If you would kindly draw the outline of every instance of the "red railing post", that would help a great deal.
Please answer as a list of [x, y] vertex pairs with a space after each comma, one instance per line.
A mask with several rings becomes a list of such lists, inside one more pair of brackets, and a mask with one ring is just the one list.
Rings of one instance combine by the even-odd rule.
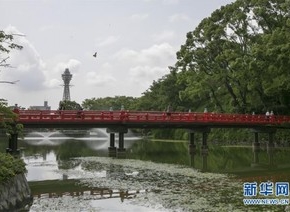
[[120, 120], [123, 121], [124, 117], [124, 113], [123, 109], [120, 113]]
[[206, 112], [204, 112], [203, 117], [203, 118], [204, 121], [208, 120], [208, 113]]
[[[166, 120], [166, 114], [164, 112], [162, 115], [162, 119], [163, 121]], [[156, 115], [155, 118], [156, 120]]]
[[60, 111], [60, 119], [63, 120], [64, 118], [64, 111]]

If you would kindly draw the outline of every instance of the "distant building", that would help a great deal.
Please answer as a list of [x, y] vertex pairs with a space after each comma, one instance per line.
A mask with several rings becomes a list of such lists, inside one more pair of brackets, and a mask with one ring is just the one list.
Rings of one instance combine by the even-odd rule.
[[52, 107], [48, 106], [48, 102], [46, 101], [44, 101], [44, 105], [42, 106], [31, 106], [27, 109], [32, 110], [51, 110], [51, 108]]

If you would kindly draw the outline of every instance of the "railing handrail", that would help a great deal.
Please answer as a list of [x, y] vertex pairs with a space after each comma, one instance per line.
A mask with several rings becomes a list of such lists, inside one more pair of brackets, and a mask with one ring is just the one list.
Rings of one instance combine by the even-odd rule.
[[[267, 124], [276, 125], [280, 125], [283, 123], [290, 123], [290, 116], [274, 115], [267, 116], [263, 114], [235, 114], [225, 113], [181, 112], [174, 111], [169, 113], [164, 111], [136, 111], [122, 110], [114, 111], [92, 110], [15, 110], [18, 116], [16, 119], [19, 123], [27, 123], [38, 122], [39, 124], [47, 122], [51, 123], [55, 122], [59, 123], [64, 122], [79, 122], [77, 123], [99, 122], [110, 123], [108, 122], [136, 123], [140, 122], [144, 123], [148, 122], [149, 123], [159, 122], [174, 123], [178, 122], [183, 123], [190, 123], [194, 122], [199, 123], [224, 124], [259, 124], [263, 125]], [[5, 121], [0, 115], [0, 121]]]

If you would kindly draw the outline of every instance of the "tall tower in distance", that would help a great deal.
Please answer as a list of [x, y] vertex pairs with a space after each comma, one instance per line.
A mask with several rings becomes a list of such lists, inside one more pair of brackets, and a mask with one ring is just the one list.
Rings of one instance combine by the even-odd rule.
[[68, 68], [67, 67], [62, 75], [62, 78], [64, 83], [63, 87], [64, 85], [63, 97], [63, 101], [70, 101], [70, 88], [69, 90], [70, 85], [69, 85], [72, 78], [72, 74], [70, 72]]

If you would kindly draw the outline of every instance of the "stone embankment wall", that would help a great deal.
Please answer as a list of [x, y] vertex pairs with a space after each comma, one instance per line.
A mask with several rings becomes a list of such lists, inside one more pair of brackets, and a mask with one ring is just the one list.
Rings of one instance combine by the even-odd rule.
[[28, 184], [24, 174], [19, 174], [10, 180], [6, 182], [2, 183], [0, 183], [0, 211], [11, 211], [23, 208], [25, 205], [29, 205], [32, 201], [31, 191]]

